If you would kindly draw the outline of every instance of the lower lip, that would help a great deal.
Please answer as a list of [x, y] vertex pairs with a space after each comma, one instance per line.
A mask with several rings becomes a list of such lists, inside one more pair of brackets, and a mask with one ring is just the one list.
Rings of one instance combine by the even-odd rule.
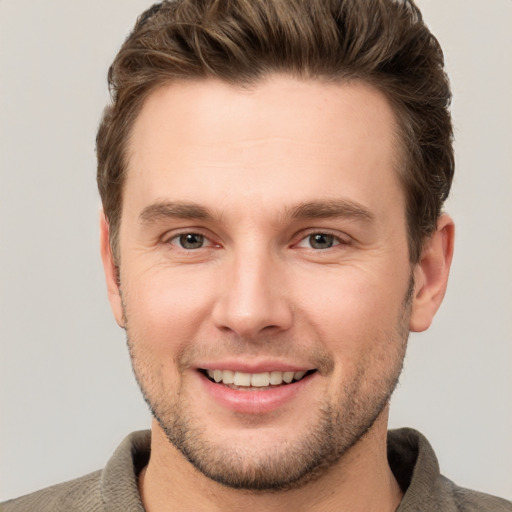
[[233, 389], [225, 385], [213, 382], [200, 373], [201, 380], [206, 390], [218, 404], [234, 412], [246, 414], [261, 414], [271, 412], [284, 406], [293, 400], [300, 393], [305, 389], [314, 377], [316, 373], [308, 375], [299, 381], [266, 389], [251, 388], [250, 390], [241, 390]]

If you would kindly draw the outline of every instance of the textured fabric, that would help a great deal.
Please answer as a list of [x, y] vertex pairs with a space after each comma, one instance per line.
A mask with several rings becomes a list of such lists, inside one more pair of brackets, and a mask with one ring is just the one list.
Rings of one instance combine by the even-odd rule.
[[431, 446], [424, 436], [412, 429], [404, 428], [388, 432], [388, 460], [395, 477], [405, 494], [396, 512], [479, 512], [483, 511], [498, 512], [512, 512], [512, 502], [485, 494], [456, 486], [453, 482], [441, 475], [437, 459]]
[[103, 470], [95, 472], [74, 480], [46, 488], [23, 497], [0, 504], [0, 512], [130, 512], [144, 512], [138, 491], [137, 478], [139, 472], [149, 459], [150, 431], [141, 431], [133, 433], [126, 437], [114, 453]]
[[[0, 504], [0, 512], [144, 512], [137, 488], [137, 476], [149, 459], [150, 441], [150, 431], [133, 432], [122, 442], [103, 470]], [[512, 502], [459, 487], [441, 475], [436, 457], [428, 441], [419, 433], [411, 429], [401, 429], [388, 432], [388, 460], [398, 482], [406, 494], [396, 512], [512, 512]]]

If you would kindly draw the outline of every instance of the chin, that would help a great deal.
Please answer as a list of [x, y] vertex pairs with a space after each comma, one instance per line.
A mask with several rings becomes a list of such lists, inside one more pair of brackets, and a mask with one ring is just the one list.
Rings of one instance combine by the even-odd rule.
[[[202, 422], [193, 417], [182, 414], [175, 410], [172, 418], [159, 416], [157, 411], [153, 410], [157, 423], [169, 442], [204, 476], [226, 487], [256, 492], [267, 492], [297, 489], [319, 478], [340, 461], [340, 459], [370, 431], [378, 418], [387, 407], [387, 398], [378, 404], [374, 404], [371, 414], [367, 414], [355, 424], [331, 406], [320, 409], [316, 417], [297, 428], [285, 429], [294, 433], [294, 437], [278, 432], [273, 428], [249, 429], [244, 426], [241, 435], [237, 436], [236, 432], [230, 433], [222, 439], [212, 439], [212, 431], [204, 427]], [[183, 401], [176, 402], [179, 408], [185, 405]]]

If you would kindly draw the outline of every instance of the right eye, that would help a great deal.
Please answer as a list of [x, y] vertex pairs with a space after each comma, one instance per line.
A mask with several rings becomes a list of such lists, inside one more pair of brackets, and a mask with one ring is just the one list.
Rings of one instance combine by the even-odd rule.
[[176, 236], [169, 240], [170, 244], [178, 246], [182, 249], [189, 250], [194, 250], [199, 249], [205, 247], [209, 247], [213, 245], [205, 236], [198, 233], [183, 233]]

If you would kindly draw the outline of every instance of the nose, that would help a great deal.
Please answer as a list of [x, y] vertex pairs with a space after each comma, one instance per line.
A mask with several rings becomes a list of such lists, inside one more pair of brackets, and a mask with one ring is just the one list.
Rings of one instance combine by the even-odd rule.
[[212, 312], [213, 322], [218, 329], [231, 332], [245, 339], [255, 339], [264, 332], [269, 334], [284, 331], [290, 328], [292, 324], [292, 310], [287, 295], [286, 277], [271, 255], [246, 251], [225, 262], [225, 267], [219, 277], [222, 282], [219, 288], [217, 299]]

